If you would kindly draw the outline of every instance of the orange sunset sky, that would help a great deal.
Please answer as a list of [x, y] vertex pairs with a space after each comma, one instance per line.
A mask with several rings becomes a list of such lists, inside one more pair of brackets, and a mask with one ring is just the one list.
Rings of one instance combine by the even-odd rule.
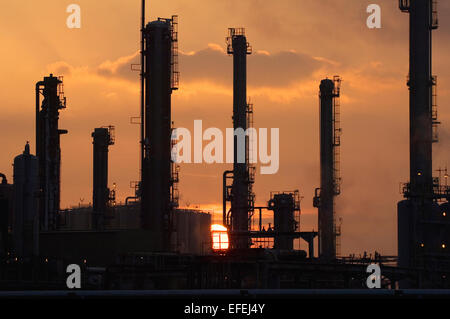
[[[342, 254], [376, 250], [384, 254], [397, 254], [396, 205], [401, 198], [399, 183], [407, 181], [409, 172], [408, 95], [406, 80], [408, 69], [408, 15], [400, 12], [397, 0], [227, 0], [173, 0], [169, 1], [147, 1], [147, 20], [179, 15], [180, 87], [173, 95], [173, 118], [176, 127], [192, 128], [194, 119], [202, 119], [204, 127], [231, 128], [232, 98], [232, 57], [226, 55], [225, 39], [228, 27], [244, 27], [254, 53], [248, 57], [248, 95], [255, 108], [255, 128], [280, 128], [280, 168], [276, 175], [256, 175], [255, 191], [257, 205], [264, 205], [271, 191], [300, 189], [302, 197], [302, 230], [317, 229], [317, 213], [312, 204], [314, 189], [319, 186], [319, 143], [318, 87], [321, 79], [338, 74], [343, 78], [341, 102], [341, 123], [343, 129], [341, 152], [342, 193], [337, 199], [337, 214], [343, 218]], [[122, 201], [134, 192], [128, 185], [139, 178], [139, 126], [130, 124], [130, 117], [139, 116], [139, 72], [132, 72], [129, 64], [138, 62], [140, 11], [140, 0], [38, 0], [2, 1], [0, 10], [1, 78], [0, 140], [1, 144], [0, 169], [12, 183], [12, 161], [21, 151], [28, 140], [34, 154], [34, 84], [50, 73], [63, 76], [68, 108], [60, 114], [60, 127], [68, 130], [70, 134], [62, 136], [62, 208], [90, 202], [92, 197], [92, 132], [95, 127], [113, 124], [116, 128], [116, 144], [110, 148], [109, 184], [116, 183], [118, 199]], [[438, 75], [438, 96], [440, 127], [440, 143], [434, 146], [434, 168], [445, 167], [450, 159], [450, 61], [447, 57], [450, 50], [450, 2], [439, 1], [440, 28], [433, 33], [434, 74]], [[220, 219], [222, 173], [231, 164], [182, 164], [180, 179], [181, 206], [215, 209], [214, 219]], [[366, 7], [373, 2], [382, 7], [382, 29], [368, 29]], [[81, 29], [68, 29], [66, 8], [71, 2], [81, 6]]]

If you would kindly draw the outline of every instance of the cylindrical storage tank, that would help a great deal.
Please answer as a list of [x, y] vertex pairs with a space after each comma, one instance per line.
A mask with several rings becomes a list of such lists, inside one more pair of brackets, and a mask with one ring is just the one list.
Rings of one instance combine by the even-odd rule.
[[193, 212], [192, 215], [192, 220], [194, 224], [192, 230], [191, 234], [193, 241], [192, 239], [191, 246], [191, 253], [200, 254], [202, 250], [202, 244], [205, 239], [206, 238], [202, 238], [202, 230], [201, 232], [202, 226], [202, 222], [201, 217], [202, 219], [202, 213], [198, 212]]
[[12, 218], [12, 196], [13, 186], [7, 183], [6, 177], [2, 174], [0, 174], [0, 178], [2, 176], [4, 177], [0, 186], [0, 257], [5, 255], [9, 250], [8, 229], [10, 225]]
[[190, 214], [190, 231], [189, 235], [190, 239], [190, 249], [189, 253], [196, 254], [203, 254], [209, 251], [210, 241], [210, 228], [211, 226], [210, 215], [199, 211], [192, 211]]
[[211, 233], [211, 215], [208, 213], [201, 213], [201, 234], [200, 236], [202, 244], [201, 251], [202, 254], [206, 254], [210, 253], [212, 248]]
[[211, 241], [210, 237], [211, 219], [211, 215], [200, 211], [184, 209], [175, 210], [176, 228], [176, 252], [188, 254], [204, 254], [210, 252]]
[[176, 221], [176, 245], [175, 250], [180, 253], [187, 253], [188, 249], [189, 249], [188, 245], [189, 235], [188, 237], [189, 231], [189, 217], [187, 212], [183, 210], [176, 210], [174, 216], [174, 217]]
[[37, 157], [30, 154], [29, 145], [26, 144], [24, 152], [14, 159], [14, 210], [13, 233], [14, 248], [16, 256], [22, 258], [30, 258], [39, 254], [39, 227], [38, 204], [39, 176], [39, 165]]

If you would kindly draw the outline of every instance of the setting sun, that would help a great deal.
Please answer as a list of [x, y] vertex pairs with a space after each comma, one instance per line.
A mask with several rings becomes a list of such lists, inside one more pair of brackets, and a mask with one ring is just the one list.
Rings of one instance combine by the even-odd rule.
[[212, 226], [211, 224], [211, 233], [213, 246], [211, 247], [215, 250], [225, 250], [229, 248], [229, 242], [228, 237], [227, 228], [221, 225], [217, 224], [213, 224]]

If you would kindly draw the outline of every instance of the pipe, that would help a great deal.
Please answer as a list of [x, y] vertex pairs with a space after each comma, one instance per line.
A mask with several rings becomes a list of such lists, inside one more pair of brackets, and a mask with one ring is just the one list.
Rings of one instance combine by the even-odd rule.
[[0, 184], [5, 185], [8, 183], [7, 180], [6, 176], [4, 174], [0, 173], [0, 177], [2, 178], [2, 183]]
[[232, 170], [228, 170], [223, 173], [223, 225], [226, 226], [227, 224], [227, 214], [226, 210], [227, 194], [227, 189], [226, 191], [227, 185], [226, 181], [227, 179], [229, 174], [232, 174], [233, 172]]
[[128, 196], [130, 197], [126, 197], [125, 202], [125, 206], [129, 206], [128, 205], [129, 200], [133, 200], [132, 199], [136, 200], [140, 197], [136, 196]]
[[141, 111], [140, 136], [141, 143], [140, 147], [141, 155], [140, 153], [141, 169], [141, 182], [143, 179], [143, 174], [144, 152], [144, 138], [145, 132], [144, 134], [145, 126], [144, 120], [145, 106], [145, 85], [144, 81], [145, 81], [144, 75], [145, 65], [144, 67], [145, 59], [144, 55], [145, 45], [145, 37], [144, 33], [145, 25], [145, 0], [142, 0], [141, 25], [141, 53], [140, 51], [141, 59], [141, 70], [140, 74], [141, 88], [141, 108], [140, 113]]
[[36, 152], [36, 156], [39, 156], [39, 133], [40, 135], [39, 126], [39, 122], [40, 102], [40, 95], [39, 97], [40, 91], [40, 86], [44, 84], [44, 82], [42, 81], [40, 81], [36, 83], [35, 95], [36, 103], [36, 115], [35, 113], [36, 119], [36, 128], [35, 126], [36, 134], [36, 147], [35, 145]]

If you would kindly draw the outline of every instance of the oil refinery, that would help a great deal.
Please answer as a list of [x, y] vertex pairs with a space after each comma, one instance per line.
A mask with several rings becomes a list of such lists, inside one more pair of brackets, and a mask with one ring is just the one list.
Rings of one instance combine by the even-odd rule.
[[[297, 189], [274, 189], [261, 205], [255, 201], [256, 170], [251, 134], [233, 137], [233, 163], [217, 178], [223, 188], [214, 190], [222, 197], [221, 224], [215, 223], [210, 211], [180, 206], [180, 165], [173, 160], [172, 150], [176, 142], [172, 138], [175, 128], [173, 119], [172, 94], [180, 88], [178, 15], [146, 21], [144, 0], [142, 0], [139, 63], [140, 94], [139, 139], [139, 181], [133, 183], [134, 192], [122, 203], [116, 200], [116, 189], [109, 179], [109, 151], [118, 148], [116, 141], [120, 136], [112, 123], [104, 123], [86, 133], [92, 137], [92, 204], [68, 209], [61, 207], [61, 154], [74, 146], [63, 141], [71, 132], [60, 127], [60, 119], [70, 113], [70, 95], [66, 100], [63, 77], [51, 72], [42, 79], [29, 79], [35, 86], [35, 137], [24, 145], [23, 152], [10, 160], [13, 164], [13, 180], [7, 180], [8, 171], [0, 175], [0, 291], [22, 290], [66, 290], [66, 265], [75, 264], [81, 266], [83, 290], [134, 290], [271, 289], [366, 289], [368, 265], [375, 264], [382, 268], [381, 287], [388, 290], [405, 289], [450, 289], [450, 186], [446, 185], [447, 173], [444, 169], [438, 178], [434, 174], [432, 145], [438, 142], [437, 77], [432, 74], [432, 32], [438, 28], [436, 0], [399, 0], [399, 9], [409, 15], [409, 72], [407, 83], [409, 94], [409, 181], [402, 185], [403, 198], [397, 206], [398, 256], [366, 255], [359, 257], [340, 254], [342, 229], [336, 203], [345, 190], [341, 175], [341, 135], [346, 124], [340, 117], [345, 111], [345, 100], [340, 97], [346, 89], [344, 76], [329, 74], [316, 84], [318, 95], [320, 178], [315, 185], [299, 185]], [[247, 94], [247, 62], [253, 58], [254, 52], [244, 28], [228, 28], [224, 50], [232, 63], [232, 101], [228, 101], [233, 131], [251, 132], [257, 112]], [[303, 193], [298, 189], [311, 189], [315, 197], [303, 199], [313, 203], [317, 223], [314, 229], [306, 229], [301, 218]], [[306, 249], [299, 249], [295, 243], [301, 241]], [[36, 154], [31, 153], [30, 146], [36, 147]]]

